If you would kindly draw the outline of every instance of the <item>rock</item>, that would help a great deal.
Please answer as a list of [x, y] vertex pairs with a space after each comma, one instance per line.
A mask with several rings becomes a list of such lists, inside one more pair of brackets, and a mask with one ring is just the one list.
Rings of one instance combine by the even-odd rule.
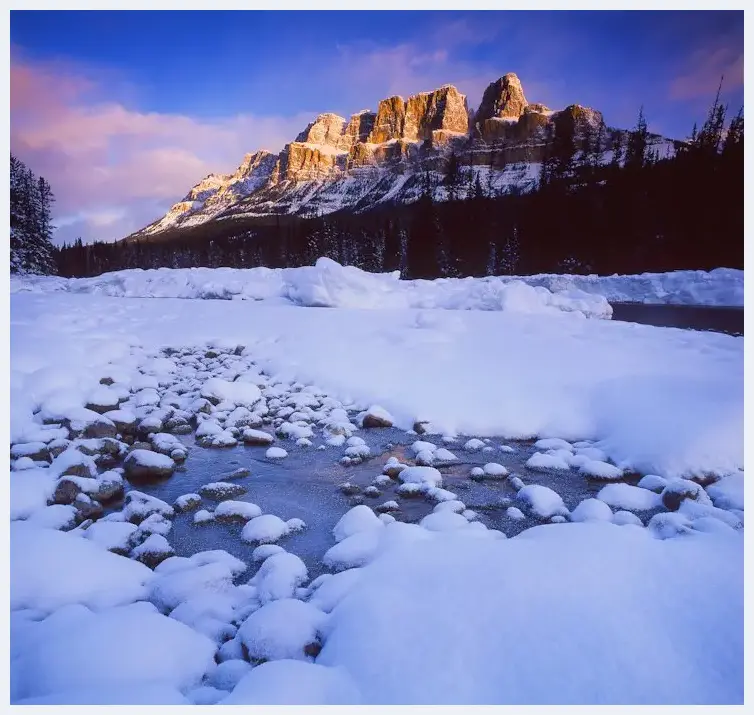
[[413, 431], [420, 435], [425, 434], [428, 426], [430, 422], [424, 421], [416, 421], [412, 426]]
[[235, 521], [246, 522], [263, 514], [260, 507], [253, 503], [230, 500], [225, 500], [218, 505], [214, 512], [214, 516], [217, 521], [231, 522]]
[[667, 479], [664, 478], [657, 475], [647, 474], [638, 482], [637, 486], [646, 489], [650, 490], [658, 494], [662, 492], [667, 485]]
[[366, 429], [373, 428], [388, 428], [393, 426], [394, 419], [392, 417], [386, 410], [377, 405], [373, 405], [366, 413], [362, 420], [362, 428]]
[[664, 507], [670, 511], [677, 511], [681, 504], [686, 499], [693, 500], [703, 504], [711, 504], [711, 500], [705, 492], [703, 487], [696, 483], [685, 479], [670, 479], [661, 493], [661, 497]]
[[52, 503], [64, 505], [73, 503], [78, 495], [82, 490], [78, 484], [73, 479], [63, 478], [57, 481], [52, 498]]
[[199, 494], [203, 497], [217, 501], [221, 501], [227, 499], [231, 499], [247, 492], [246, 488], [240, 484], [225, 482], [214, 482], [200, 487]]
[[104, 413], [104, 417], [110, 419], [114, 424], [119, 434], [131, 434], [135, 432], [137, 421], [136, 415], [126, 410], [114, 410]]
[[128, 454], [124, 462], [125, 475], [130, 480], [143, 480], [162, 479], [172, 476], [175, 468], [175, 463], [170, 457], [154, 452], [142, 449], [135, 449]]
[[234, 479], [238, 479], [246, 477], [250, 475], [250, 470], [247, 468], [239, 467], [239, 468], [228, 474], [223, 475], [222, 480]]
[[32, 443], [19, 443], [15, 444], [11, 447], [10, 454], [11, 458], [16, 459], [22, 457], [27, 457], [35, 461], [50, 461], [51, 457], [50, 452], [46, 444], [38, 442]]
[[104, 514], [104, 510], [101, 504], [97, 501], [92, 499], [85, 494], [81, 493], [76, 496], [73, 502], [73, 505], [77, 510], [81, 521], [88, 519], [97, 520]]
[[380, 496], [381, 492], [377, 487], [373, 486], [369, 486], [364, 489], [364, 495], [368, 497], [376, 497]]
[[361, 487], [358, 486], [349, 482], [345, 482], [338, 486], [339, 489], [344, 495], [349, 496], [355, 495], [361, 493]]
[[116, 437], [118, 431], [114, 423], [108, 418], [102, 415], [99, 418], [86, 425], [83, 431], [83, 436], [86, 438], [93, 438]]
[[505, 119], [517, 119], [521, 116], [528, 105], [520, 80], [515, 73], [508, 73], [489, 85], [484, 92], [481, 103], [475, 115], [477, 126], [492, 118]]
[[175, 501], [174, 506], [175, 510], [180, 513], [191, 511], [198, 508], [201, 503], [201, 497], [199, 494], [191, 493], [179, 496]]
[[153, 569], [166, 559], [175, 554], [174, 550], [164, 536], [157, 534], [152, 534], [141, 544], [133, 549], [131, 553], [134, 558], [149, 567]]
[[391, 500], [375, 507], [374, 511], [379, 514], [400, 511], [400, 506], [395, 500]]
[[98, 485], [96, 490], [90, 496], [101, 502], [107, 502], [122, 497], [124, 492], [124, 483], [119, 473], [110, 471], [112, 472], [106, 472], [100, 476], [97, 480]]
[[159, 514], [166, 518], [172, 518], [175, 512], [173, 508], [165, 502], [155, 497], [136, 490], [132, 490], [126, 493], [124, 500], [123, 514], [126, 520], [137, 525], [153, 514]]

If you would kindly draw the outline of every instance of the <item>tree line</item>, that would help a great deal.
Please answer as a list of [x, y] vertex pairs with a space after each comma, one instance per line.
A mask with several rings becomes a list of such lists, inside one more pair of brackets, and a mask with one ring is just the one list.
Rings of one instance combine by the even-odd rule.
[[32, 273], [49, 274], [57, 272], [58, 252], [54, 249], [51, 239], [54, 229], [51, 218], [51, 211], [54, 198], [50, 185], [43, 177], [37, 177], [21, 160], [10, 154], [10, 273]]
[[[189, 267], [293, 267], [312, 264], [320, 255], [373, 272], [398, 270], [405, 278], [424, 278], [543, 273], [631, 273], [684, 269], [743, 268], [743, 109], [729, 119], [718, 94], [700, 131], [695, 126], [686, 142], [679, 142], [669, 156], [658, 156], [641, 110], [635, 127], [627, 132], [608, 130], [603, 124], [578, 126], [571, 115], [561, 113], [544, 139], [539, 172], [532, 189], [512, 182], [502, 196], [493, 185], [494, 171], [464, 163], [451, 153], [442, 173], [426, 171], [417, 179], [424, 185], [419, 199], [411, 204], [385, 206], [360, 214], [342, 212], [314, 218], [278, 217], [264, 225], [229, 219], [154, 238], [87, 245], [78, 242], [55, 253], [60, 274], [70, 276], [87, 276], [124, 268]], [[444, 192], [443, 201], [437, 201], [438, 191]]]

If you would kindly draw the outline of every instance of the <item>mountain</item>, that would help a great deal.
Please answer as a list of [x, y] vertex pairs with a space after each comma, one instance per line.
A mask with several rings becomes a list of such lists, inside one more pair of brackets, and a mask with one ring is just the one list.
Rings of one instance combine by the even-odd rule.
[[[160, 219], [128, 237], [141, 238], [217, 220], [288, 215], [310, 217], [346, 210], [358, 213], [386, 203], [411, 203], [429, 190], [438, 202], [450, 197], [446, 179], [451, 166], [456, 166], [455, 192], [461, 197], [481, 185], [487, 195], [502, 194], [514, 186], [525, 192], [535, 184], [541, 163], [554, 137], [568, 133], [577, 149], [601, 136], [600, 161], [609, 161], [613, 144], [627, 133], [623, 130], [606, 128], [599, 133], [603, 121], [601, 112], [574, 103], [558, 111], [527, 101], [519, 78], [511, 72], [487, 86], [477, 112], [470, 112], [465, 96], [450, 84], [406, 99], [396, 95], [380, 101], [376, 112], [364, 109], [347, 119], [332, 113], [321, 114], [277, 155], [265, 150], [247, 154], [235, 173], [224, 175], [211, 174], [200, 181]], [[674, 143], [657, 135], [650, 135], [651, 147], [663, 156], [671, 151]]]

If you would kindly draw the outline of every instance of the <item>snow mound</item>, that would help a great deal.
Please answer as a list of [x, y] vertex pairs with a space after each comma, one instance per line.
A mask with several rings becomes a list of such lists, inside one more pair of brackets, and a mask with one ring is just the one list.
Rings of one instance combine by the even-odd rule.
[[[296, 660], [277, 660], [265, 663], [255, 668], [240, 681], [232, 693], [219, 703], [225, 705], [298, 705], [302, 706], [333, 705], [353, 705], [361, 702], [360, 694], [344, 668], [334, 668]], [[295, 687], [291, 687], [291, 683], [296, 683]]]
[[289, 659], [306, 660], [308, 655], [305, 651], [306, 647], [317, 643], [320, 629], [326, 617], [324, 613], [311, 604], [296, 599], [284, 598], [268, 603], [250, 615], [239, 628], [238, 636], [246, 647], [252, 660], [272, 660]]
[[659, 495], [652, 491], [641, 487], [622, 483], [610, 484], [602, 488], [596, 497], [609, 505], [623, 510], [634, 511], [640, 511], [653, 509], [662, 506], [662, 501]]
[[81, 604], [95, 608], [125, 604], [145, 597], [147, 584], [152, 580], [152, 572], [144, 565], [107, 552], [94, 542], [80, 538], [74, 534], [39, 528], [20, 522], [12, 522], [10, 529], [10, 593], [11, 609], [29, 608], [44, 612], [51, 612], [69, 604]]
[[99, 687], [109, 684], [119, 688], [127, 685], [138, 691], [142, 685], [162, 685], [182, 690], [198, 683], [213, 664], [215, 644], [183, 624], [159, 614], [150, 603], [138, 603], [94, 613], [81, 606], [71, 606], [62, 609], [43, 621], [25, 626], [13, 641], [17, 655], [11, 685], [11, 700], [49, 695], [56, 692]]
[[[400, 540], [400, 548], [386, 550], [364, 569], [346, 598], [342, 598], [329, 616], [325, 643], [316, 663], [346, 668], [368, 704], [577, 704], [743, 703], [744, 686], [743, 653], [743, 537], [698, 532], [693, 538], [657, 540], [646, 530], [599, 522], [538, 526], [510, 539], [469, 539], [465, 531], [431, 534], [417, 541]], [[427, 594], [442, 594], [442, 608], [427, 608]], [[500, 658], [501, 644], [515, 644], [516, 658]]]
[[261, 544], [272, 544], [289, 534], [291, 530], [289, 525], [278, 516], [270, 514], [256, 516], [247, 522], [242, 531], [241, 537], [243, 541], [250, 542], [255, 542]]
[[605, 521], [609, 522], [613, 520], [613, 514], [609, 506], [603, 501], [599, 499], [587, 498], [580, 502], [571, 513], [571, 520], [574, 522], [599, 521]]
[[[355, 534], [383, 527], [383, 523], [379, 520], [373, 511], [367, 506], [362, 504], [354, 507], [344, 514], [334, 527], [333, 532], [336, 541], [340, 542]], [[394, 502], [385, 502], [391, 508], [397, 509], [398, 505]]]
[[556, 515], [565, 516], [569, 513], [562, 499], [556, 492], [549, 488], [541, 485], [533, 484], [522, 487], [517, 493], [516, 498], [528, 505], [532, 512], [537, 516], [541, 518], [549, 518]]
[[308, 571], [303, 561], [296, 555], [286, 552], [270, 555], [264, 561], [255, 575], [250, 579], [249, 584], [256, 587], [259, 600], [263, 604], [276, 600], [293, 597], [298, 587], [305, 583], [308, 577]]

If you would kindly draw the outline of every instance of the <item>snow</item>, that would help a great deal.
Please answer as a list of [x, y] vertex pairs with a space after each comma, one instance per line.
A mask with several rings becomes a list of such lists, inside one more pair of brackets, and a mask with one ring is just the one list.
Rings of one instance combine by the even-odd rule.
[[259, 401], [261, 397], [261, 393], [258, 387], [252, 383], [239, 381], [231, 382], [218, 378], [210, 378], [203, 385], [201, 391], [201, 396], [207, 398], [213, 398], [219, 401], [229, 401], [236, 405], [252, 406]]
[[469, 524], [465, 517], [451, 510], [444, 510], [446, 511], [434, 512], [424, 517], [420, 522], [420, 526], [431, 531], [450, 531], [467, 528]]
[[[362, 504], [353, 507], [341, 517], [333, 529], [333, 534], [336, 542], [340, 542], [353, 535], [382, 527], [382, 523], [368, 506]], [[383, 506], [397, 509], [398, 505], [395, 501], [385, 502]]]
[[[598, 461], [608, 473], [638, 471], [652, 490], [609, 483], [598, 496], [619, 511], [607, 522], [546, 524], [509, 539], [478, 522], [455, 498], [425, 517], [422, 526], [395, 521], [364, 506], [336, 526], [330, 564], [342, 570], [312, 589], [311, 604], [332, 615], [323, 624], [324, 648], [316, 663], [277, 661], [256, 667], [239, 681], [231, 698], [278, 702], [291, 694], [289, 666], [304, 668], [296, 698], [311, 685], [311, 702], [424, 703], [740, 702], [742, 698], [743, 338], [598, 320], [603, 303], [575, 294], [530, 292], [503, 278], [405, 282], [324, 264], [298, 273], [252, 269], [228, 291], [233, 270], [128, 272], [79, 281], [24, 279], [11, 299], [10, 443], [43, 445], [70, 437], [68, 428], [42, 424], [43, 419], [72, 420], [74, 430], [93, 423], [114, 430], [112, 423], [84, 407], [104, 376], [113, 375], [112, 394], [126, 400], [120, 412], [156, 425], [165, 421], [169, 404], [198, 410], [203, 429], [221, 434], [236, 410], [236, 391], [261, 385], [270, 410], [313, 424], [326, 443], [338, 432], [338, 447], [354, 434], [358, 415], [380, 404], [401, 430], [423, 421], [435, 435], [494, 437], [473, 447], [491, 450], [502, 440], [557, 440], [539, 444], [540, 458], [564, 471], [541, 478], [556, 487]], [[174, 511], [169, 504], [139, 492], [128, 492], [122, 512], [71, 532], [56, 531], [70, 511], [47, 506], [57, 475], [69, 468], [91, 475], [93, 462], [71, 449], [53, 466], [10, 471], [10, 504], [11, 522], [12, 649], [37, 627], [54, 630], [73, 610], [104, 621], [125, 604], [149, 599], [179, 627], [217, 648], [253, 610], [281, 599], [308, 599], [306, 565], [294, 554], [253, 551], [253, 560], [266, 556], [248, 585], [233, 586], [246, 564], [218, 551], [166, 559], [154, 569], [106, 550], [128, 546], [134, 523], [144, 523], [144, 534], [162, 530]], [[57, 702], [103, 702], [106, 684], [116, 700], [207, 701], [221, 697], [193, 665], [184, 681], [181, 661], [159, 682], [134, 680], [132, 696], [117, 675], [89, 682], [84, 673], [63, 682], [67, 669], [13, 698]], [[210, 403], [196, 397], [210, 371], [187, 364], [182, 391], [169, 385], [184, 368], [181, 358], [163, 359], [161, 347], [245, 346], [239, 369], [220, 359], [213, 361], [224, 386]], [[518, 506], [544, 520], [572, 518], [556, 491], [513, 478]], [[402, 469], [400, 490], [447, 499], [438, 470], [421, 466]], [[661, 498], [653, 491], [669, 485], [666, 497], [693, 489], [675, 512], [657, 514], [643, 529], [629, 510]], [[91, 629], [83, 626], [52, 638], [51, 653], [72, 652]], [[20, 647], [13, 651], [11, 677], [26, 688], [35, 667]], [[300, 524], [261, 514], [263, 529], [287, 534]], [[184, 299], [213, 295], [261, 297], [259, 302]], [[699, 476], [719, 480], [704, 489], [672, 480]], [[237, 640], [223, 644], [218, 660], [241, 657]], [[152, 663], [151, 649], [123, 670], [128, 674]], [[693, 291], [710, 297], [714, 281], [707, 275]], [[254, 403], [256, 426], [267, 413], [261, 398]], [[436, 464], [447, 454], [425, 442]], [[313, 300], [338, 310], [302, 309]], [[105, 672], [107, 657], [90, 672]], [[163, 293], [159, 301], [134, 296]], [[524, 514], [511, 506], [509, 519]]]
[[744, 510], [744, 477], [743, 472], [738, 472], [722, 478], [722, 479], [706, 488], [706, 492], [711, 498], [715, 506], [725, 509], [731, 509]]
[[219, 518], [223, 517], [230, 518], [237, 517], [247, 521], [261, 515], [263, 510], [257, 505], [252, 503], [230, 500], [221, 502], [215, 509], [214, 514], [215, 518]]
[[629, 511], [618, 510], [613, 515], [613, 523], [617, 525], [628, 525], [643, 526], [642, 521], [636, 515]]
[[623, 471], [615, 466], [605, 462], [593, 460], [588, 460], [581, 464], [578, 471], [583, 475], [603, 480], [617, 480], [623, 477]]
[[[569, 314], [536, 315], [470, 310], [460, 319], [457, 311], [422, 309], [434, 319], [428, 327], [417, 328], [416, 312], [390, 309], [315, 311], [268, 303], [248, 305], [233, 301], [150, 300], [61, 293], [51, 295], [21, 292], [12, 296], [12, 353], [11, 437], [33, 426], [27, 394], [37, 394], [37, 370], [52, 369], [52, 358], [40, 343], [56, 343], [56, 373], [80, 406], [107, 364], [128, 358], [132, 342], [145, 347], [186, 343], [189, 326], [192, 343], [221, 336], [252, 347], [261, 368], [288, 372], [305, 382], [315, 382], [334, 396], [354, 395], [365, 409], [378, 402], [395, 417], [397, 425], [409, 429], [417, 417], [431, 421], [441, 433], [497, 435], [504, 438], [557, 437], [568, 440], [589, 439], [621, 468], [678, 477], [700, 471], [727, 475], [742, 465], [742, 369], [743, 339], [723, 335], [581, 319]], [[105, 341], [87, 338], [89, 320], [95, 321], [101, 333], [129, 336]], [[516, 350], [503, 349], [502, 336], [514, 336]], [[354, 344], [362, 346], [358, 360], [348, 359]], [[45, 325], [45, 340], [33, 326]], [[444, 360], [435, 360], [441, 346]], [[495, 381], [497, 375], [513, 377]], [[481, 380], [485, 389], [474, 388]]]
[[246, 569], [246, 565], [223, 551], [199, 552], [190, 558], [172, 556], [163, 561], [155, 568], [150, 590], [149, 598], [159, 609], [169, 612], [184, 602], [206, 591], [213, 593], [227, 593], [233, 586], [233, 579]]
[[242, 540], [248, 542], [255, 542], [263, 544], [274, 543], [289, 534], [290, 528], [288, 524], [279, 517], [271, 514], [263, 514], [250, 519], [243, 528], [241, 536]]
[[139, 467], [151, 469], [158, 469], [162, 470], [169, 469], [173, 469], [175, 465], [174, 461], [168, 456], [150, 450], [140, 449], [136, 449], [129, 453], [124, 463], [127, 466], [132, 464]]
[[497, 463], [486, 463], [483, 468], [484, 474], [491, 477], [502, 477], [507, 476], [508, 470], [503, 466]]
[[143, 598], [146, 593], [145, 587], [152, 578], [152, 572], [144, 565], [107, 552], [94, 542], [80, 538], [74, 534], [36, 527], [20, 522], [12, 522], [10, 529], [10, 591], [11, 609], [30, 608], [45, 612], [51, 612], [70, 604], [80, 604], [97, 608], [124, 604]]
[[509, 518], [516, 520], [521, 520], [525, 519], [525, 516], [521, 510], [516, 507], [511, 507], [506, 508], [506, 513]]
[[600, 521], [607, 521], [609, 522], [613, 520], [613, 513], [609, 506], [603, 501], [593, 498], [587, 498], [578, 504], [571, 513], [571, 520], [575, 522]]
[[83, 531], [83, 537], [97, 544], [106, 550], [119, 549], [124, 551], [128, 551], [129, 540], [132, 535], [137, 529], [135, 525], [128, 522], [120, 522], [99, 520], [90, 525], [87, 529]]
[[598, 499], [613, 507], [625, 510], [634, 511], [640, 511], [654, 509], [662, 506], [662, 502], [660, 496], [654, 492], [641, 487], [622, 483], [608, 484], [600, 490], [597, 496]]
[[[255, 668], [240, 681], [230, 696], [221, 701], [221, 705], [298, 705], [302, 706], [335, 705], [351, 705], [360, 703], [359, 693], [343, 668], [330, 668], [317, 664], [293, 660], [277, 660], [265, 663]], [[295, 687], [291, 687], [291, 683], [295, 683]]]
[[[380, 542], [380, 530], [373, 528], [369, 528], [353, 534], [341, 540], [324, 554], [322, 561], [324, 565], [337, 571], [363, 566], [369, 562], [375, 554]], [[383, 527], [383, 522], [375, 516], [376, 523]]]
[[[721, 268], [710, 271], [680, 271], [631, 275], [596, 276], [546, 274], [468, 279], [442, 279], [433, 286], [424, 281], [400, 281], [392, 274], [370, 274], [349, 266], [341, 266], [328, 259], [320, 259], [315, 267], [288, 269], [213, 269], [201, 268], [181, 269], [123, 270], [92, 278], [70, 279], [42, 276], [11, 277], [11, 293], [43, 293], [52, 292], [95, 293], [114, 297], [235, 298], [275, 301], [288, 300], [301, 305], [352, 307], [355, 296], [359, 296], [358, 307], [374, 307], [380, 294], [389, 287], [393, 293], [405, 293], [417, 303], [430, 297], [451, 304], [464, 294], [474, 298], [477, 307], [500, 299], [497, 291], [521, 283], [525, 288], [543, 288], [557, 296], [577, 296], [582, 300], [600, 296], [611, 302], [736, 306], [743, 306], [743, 270]], [[390, 307], [412, 307], [403, 300], [399, 306], [395, 297], [386, 304]], [[371, 301], [366, 298], [370, 291], [376, 295]]]
[[32, 514], [26, 521], [27, 524], [44, 528], [66, 530], [71, 528], [76, 524], [77, 510], [73, 505], [54, 504], [45, 507]]
[[[743, 703], [743, 538], [699, 532], [694, 538], [657, 540], [646, 530], [598, 522], [539, 526], [509, 540], [465, 538], [466, 531], [428, 534], [429, 538], [411, 542], [402, 540], [363, 569], [359, 580], [332, 611], [317, 664], [343, 667], [358, 686], [363, 702], [375, 704], [594, 704]], [[427, 606], [427, 594], [442, 594], [442, 608]]]
[[555, 515], [559, 515], [566, 516], [568, 512], [561, 497], [556, 492], [549, 488], [538, 484], [532, 484], [523, 487], [517, 493], [516, 498], [528, 505], [534, 514], [542, 518], [548, 518]]
[[11, 681], [11, 701], [56, 693], [103, 686], [109, 683], [117, 687], [129, 685], [137, 691], [142, 684], [169, 686], [180, 690], [198, 683], [212, 664], [215, 646], [210, 640], [177, 621], [159, 614], [151, 604], [137, 603], [94, 613], [82, 606], [71, 606], [61, 609], [46, 620], [24, 626], [15, 636], [12, 648], [16, 655]]
[[562, 457], [558, 455], [536, 452], [526, 461], [526, 466], [531, 469], [539, 471], [556, 470], [569, 470], [571, 465]]
[[251, 666], [247, 661], [238, 659], [230, 659], [219, 664], [208, 679], [209, 685], [221, 690], [231, 691], [245, 675], [251, 671]]
[[271, 447], [266, 450], [265, 456], [269, 459], [280, 459], [284, 458], [288, 456], [288, 452], [284, 449], [276, 447]]
[[286, 552], [270, 555], [264, 561], [255, 575], [249, 580], [249, 584], [256, 587], [259, 601], [263, 604], [276, 600], [293, 597], [298, 587], [305, 583], [308, 577], [308, 571], [303, 561], [296, 555]]
[[10, 516], [11, 520], [27, 518], [36, 511], [45, 508], [55, 489], [55, 479], [49, 469], [39, 468], [10, 472]]
[[415, 466], [404, 469], [398, 474], [398, 479], [405, 484], [417, 484], [424, 488], [439, 487], [442, 485], [442, 475], [436, 468], [427, 466]]
[[326, 615], [314, 606], [296, 599], [284, 598], [268, 603], [250, 615], [239, 628], [238, 636], [246, 647], [250, 658], [271, 660], [290, 659], [305, 660], [304, 647], [315, 642]]

